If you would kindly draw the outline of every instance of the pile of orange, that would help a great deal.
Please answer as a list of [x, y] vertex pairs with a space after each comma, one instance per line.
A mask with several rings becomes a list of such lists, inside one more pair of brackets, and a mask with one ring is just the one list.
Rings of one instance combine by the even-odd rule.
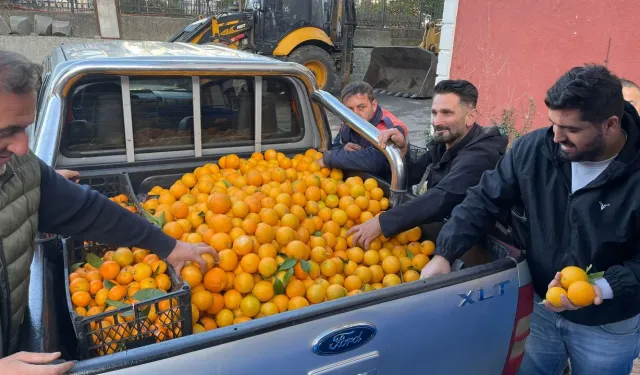
[[585, 307], [593, 304], [596, 293], [590, 277], [587, 271], [575, 266], [569, 266], [562, 269], [561, 274], [561, 286], [549, 288], [546, 294], [546, 300], [556, 307], [562, 307], [562, 301], [561, 296], [565, 296], [572, 304], [578, 307]]
[[[120, 247], [114, 251], [108, 251], [101, 258], [92, 254], [88, 255], [86, 264], [79, 263], [71, 267], [69, 278], [69, 290], [74, 311], [80, 316], [89, 317], [139, 302], [136, 298], [146, 300], [146, 298], [140, 298], [138, 292], [148, 289], [162, 293], [170, 291], [172, 284], [171, 278], [167, 273], [167, 264], [156, 255], [145, 249]], [[134, 315], [124, 315], [110, 316], [100, 321], [91, 322], [92, 337], [94, 345], [105, 345], [106, 349], [104, 354], [117, 351], [119, 340], [139, 334], [133, 323]], [[166, 299], [146, 312], [148, 321], [148, 335], [155, 335], [159, 341], [173, 337], [179, 333], [180, 329], [174, 325], [178, 302]]]
[[422, 232], [416, 227], [393, 238], [378, 237], [366, 252], [346, 236], [348, 229], [373, 218], [389, 207], [389, 202], [375, 179], [345, 178], [340, 170], [320, 167], [317, 161], [323, 154], [311, 149], [292, 158], [272, 150], [255, 153], [247, 160], [231, 154], [220, 158], [217, 164], [206, 164], [183, 176], [168, 187], [155, 186], [148, 193], [149, 198], [143, 204], [143, 208], [162, 222], [164, 232], [174, 238], [193, 243], [207, 243], [219, 252], [219, 263], [215, 265], [212, 257], [206, 256], [207, 270], [203, 273], [197, 265], [184, 266], [181, 277], [192, 287], [193, 331], [197, 333], [340, 298], [418, 280], [421, 269], [427, 264], [435, 246], [431, 241], [419, 242]]
[[118, 204], [122, 207], [125, 208], [131, 212], [136, 212], [136, 206], [131, 203], [130, 203], [128, 198], [126, 194], [120, 194], [113, 197], [111, 197], [108, 199]]

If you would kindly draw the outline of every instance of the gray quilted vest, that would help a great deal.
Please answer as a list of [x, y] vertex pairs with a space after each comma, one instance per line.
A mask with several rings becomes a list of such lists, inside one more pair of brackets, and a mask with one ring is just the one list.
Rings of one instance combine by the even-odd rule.
[[[19, 332], [27, 302], [30, 273], [30, 266], [32, 262], [34, 241], [37, 231], [40, 200], [40, 183], [41, 177], [38, 159], [33, 153], [29, 152], [24, 156], [18, 157], [14, 156], [8, 164], [6, 170], [0, 177], [0, 239], [2, 243], [2, 251], [0, 251], [0, 358], [4, 352], [13, 353], [17, 351], [19, 342]], [[8, 344], [8, 348], [3, 346]]]

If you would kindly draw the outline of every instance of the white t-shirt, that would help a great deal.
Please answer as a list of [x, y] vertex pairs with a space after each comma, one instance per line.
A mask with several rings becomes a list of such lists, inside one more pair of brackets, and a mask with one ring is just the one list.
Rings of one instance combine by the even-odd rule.
[[571, 163], [572, 175], [572, 193], [582, 188], [598, 177], [609, 165], [613, 161], [618, 154], [609, 159], [595, 162], [590, 161], [574, 162]]

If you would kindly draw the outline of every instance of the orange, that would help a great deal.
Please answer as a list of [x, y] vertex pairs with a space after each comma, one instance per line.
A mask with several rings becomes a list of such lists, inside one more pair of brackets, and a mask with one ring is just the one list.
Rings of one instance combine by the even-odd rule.
[[362, 266], [358, 266], [354, 274], [356, 276], [361, 279], [364, 284], [368, 283], [371, 281], [372, 277], [372, 273], [369, 267], [361, 265]]
[[420, 275], [417, 271], [413, 270], [408, 270], [403, 273], [403, 277], [402, 279], [404, 283], [406, 283], [419, 280], [420, 279]]
[[188, 283], [191, 288], [193, 288], [200, 284], [203, 278], [202, 272], [198, 266], [194, 265], [188, 265], [183, 267], [181, 273], [183, 280]]
[[217, 214], [225, 214], [231, 209], [232, 205], [230, 198], [227, 194], [215, 193], [210, 196], [207, 205], [210, 210]]
[[306, 291], [306, 288], [303, 282], [297, 279], [292, 278], [287, 285], [285, 289], [286, 293], [289, 298], [293, 298], [297, 296], [304, 296]]
[[187, 173], [183, 175], [181, 179], [182, 183], [188, 188], [192, 188], [196, 185], [197, 181], [197, 180], [196, 176], [192, 173]]
[[112, 260], [119, 264], [120, 267], [124, 267], [133, 264], [134, 260], [134, 257], [132, 252], [129, 248], [123, 247], [119, 247], [115, 252]]
[[306, 291], [306, 298], [311, 304], [315, 304], [319, 303], [324, 302], [326, 295], [326, 290], [322, 285], [318, 284], [314, 284], [309, 287]]
[[168, 291], [171, 287], [171, 281], [170, 277], [166, 274], [160, 274], [155, 277], [155, 280], [157, 284], [158, 289], [165, 290], [163, 291]]
[[405, 232], [407, 236], [408, 241], [410, 242], [414, 242], [419, 241], [420, 238], [422, 234], [420, 227], [415, 227]]
[[243, 294], [249, 293], [253, 288], [255, 284], [254, 279], [252, 275], [246, 272], [242, 272], [236, 276], [234, 282], [234, 289]]
[[385, 288], [401, 284], [401, 280], [399, 276], [395, 274], [387, 274], [383, 279], [382, 283]]
[[273, 244], [269, 243], [265, 243], [265, 244], [260, 245], [258, 250], [258, 254], [261, 259], [268, 258], [275, 258], [277, 255], [277, 250]]
[[134, 263], [139, 263], [143, 261], [144, 257], [146, 257], [147, 253], [144, 249], [137, 249], [133, 251], [134, 259]]
[[561, 284], [564, 289], [568, 290], [571, 284], [578, 281], [588, 282], [589, 278], [586, 272], [580, 268], [575, 266], [569, 266], [561, 269]]
[[215, 321], [218, 327], [224, 327], [232, 325], [235, 318], [235, 317], [232, 311], [228, 309], [223, 309], [217, 314], [216, 315], [216, 321]]
[[261, 304], [259, 300], [253, 295], [247, 295], [241, 300], [240, 304], [240, 308], [243, 316], [250, 317], [254, 317], [260, 312]]
[[567, 293], [562, 287], [553, 287], [548, 289], [545, 298], [548, 301], [555, 307], [559, 308], [562, 307], [563, 303], [561, 297], [563, 295], [568, 298]]
[[221, 214], [214, 214], [209, 223], [207, 224], [217, 232], [216, 234], [221, 233], [229, 233], [233, 228], [233, 222], [230, 216]]
[[374, 283], [380, 283], [383, 279], [385, 275], [384, 271], [380, 265], [374, 265], [369, 267], [372, 276], [371, 277], [371, 281]]
[[243, 256], [248, 254], [253, 251], [253, 243], [250, 237], [246, 235], [240, 235], [233, 243], [233, 249], [235, 253], [239, 256]]
[[217, 328], [217, 325], [214, 319], [209, 317], [202, 317], [201, 316], [200, 321], [202, 324], [202, 326], [205, 331], [209, 331]]
[[100, 273], [104, 280], [111, 280], [115, 279], [120, 271], [120, 267], [119, 264], [114, 261], [106, 261], [104, 262], [103, 262], [99, 269]]
[[288, 301], [288, 306], [287, 306], [289, 311], [294, 310], [300, 309], [309, 306], [309, 302], [303, 297], [301, 296], [297, 296], [292, 298]]
[[388, 274], [395, 274], [399, 272], [401, 267], [401, 265], [399, 259], [395, 256], [387, 256], [382, 262], [382, 267], [385, 273]]
[[308, 254], [307, 247], [302, 241], [294, 240], [286, 244], [285, 253], [288, 257], [300, 260], [300, 259], [304, 259], [308, 258]]
[[422, 254], [418, 254], [414, 256], [414, 258], [410, 261], [412, 262], [412, 266], [418, 270], [420, 272], [429, 261], [429, 259], [426, 255]]
[[261, 259], [259, 263], [258, 267], [260, 274], [264, 277], [270, 277], [274, 274], [275, 274], [278, 268], [278, 266], [277, 262], [274, 258], [268, 257], [264, 257], [266, 258]]
[[179, 240], [182, 236], [184, 232], [184, 230], [182, 226], [178, 223], [173, 221], [165, 224], [163, 228], [163, 232], [168, 235], [168, 236]]
[[76, 306], [80, 307], [84, 307], [88, 306], [91, 301], [91, 297], [88, 292], [84, 291], [78, 291], [74, 293], [71, 295], [72, 303]]
[[256, 282], [252, 290], [252, 294], [261, 302], [266, 302], [270, 300], [274, 297], [273, 283], [263, 280]]
[[325, 260], [327, 259], [328, 255], [326, 250], [325, 247], [321, 246], [315, 246], [311, 251], [311, 252], [310, 256], [313, 261], [319, 264], [320, 264]]
[[343, 286], [337, 284], [333, 284], [328, 287], [326, 291], [326, 296], [327, 300], [334, 300], [340, 298], [346, 297], [348, 292], [347, 291]]
[[281, 295], [277, 295], [270, 301], [276, 304], [280, 313], [284, 312], [288, 310], [288, 305], [289, 299], [286, 295], [282, 294]]
[[109, 290], [108, 295], [108, 299], [115, 301], [121, 301], [127, 294], [127, 288], [121, 285], [116, 285]]
[[157, 283], [155, 279], [151, 277], [144, 279], [143, 280], [139, 282], [140, 288], [141, 289], [157, 289]]
[[153, 272], [151, 265], [147, 263], [139, 263], [133, 266], [133, 276], [134, 280], [139, 282], [144, 279], [152, 276]]
[[330, 277], [336, 274], [337, 272], [337, 267], [338, 267], [335, 262], [330, 259], [327, 259], [320, 264], [320, 272], [326, 277]]
[[278, 306], [273, 302], [266, 302], [268, 303], [263, 303], [260, 309], [260, 314], [264, 315], [265, 316], [269, 316], [277, 314], [279, 310]]
[[225, 271], [231, 271], [235, 270], [238, 265], [238, 258], [237, 254], [233, 251], [228, 249], [226, 249], [219, 252], [219, 266]]
[[95, 301], [98, 306], [104, 306], [108, 297], [108, 290], [103, 288], [95, 294]]
[[207, 311], [206, 309], [206, 313], [211, 315], [215, 315], [223, 309], [225, 308], [225, 303], [224, 298], [221, 294], [217, 293], [212, 293], [213, 302], [211, 306]]
[[363, 261], [365, 265], [369, 266], [378, 265], [380, 262], [380, 254], [375, 250], [369, 250], [364, 253], [363, 257]]
[[205, 290], [201, 290], [191, 295], [191, 301], [202, 313], [212, 307], [214, 301], [213, 296], [209, 291]]
[[189, 205], [182, 201], [178, 201], [172, 204], [171, 212], [176, 219], [182, 219], [187, 217], [189, 213]]
[[244, 255], [241, 260], [240, 263], [244, 271], [249, 272], [247, 273], [253, 274], [257, 272], [258, 270], [259, 265], [260, 261], [261, 261], [259, 256], [254, 253], [251, 253]]
[[121, 270], [116, 279], [117, 282], [122, 285], [126, 285], [130, 284], [133, 280], [133, 276], [132, 271]]
[[223, 295], [225, 303], [225, 307], [230, 310], [233, 310], [238, 308], [240, 304], [242, 297], [242, 296], [237, 290], [233, 289], [228, 291]]
[[89, 292], [90, 288], [90, 284], [89, 283], [86, 279], [82, 278], [83, 279], [76, 279], [71, 282], [69, 286], [70, 292], [72, 294], [79, 291]]
[[347, 291], [350, 292], [361, 288], [363, 283], [361, 279], [358, 276], [354, 275], [350, 275], [345, 278], [344, 282], [344, 286]]
[[217, 293], [223, 290], [226, 286], [227, 277], [225, 271], [221, 268], [216, 267], [211, 269], [206, 273], [204, 277], [203, 282], [205, 289], [211, 292]]
[[364, 251], [359, 247], [354, 247], [348, 250], [347, 249], [347, 254], [350, 260], [351, 260], [356, 263], [360, 263], [363, 261], [364, 257]]
[[233, 242], [230, 236], [226, 233], [215, 233], [211, 238], [210, 242], [210, 246], [219, 252], [224, 250], [231, 249]]
[[167, 265], [165, 261], [161, 260], [156, 260], [150, 263], [150, 265], [153, 272], [153, 273], [158, 274], [163, 274], [165, 273], [167, 269]]
[[255, 233], [256, 237], [261, 244], [270, 244], [275, 238], [275, 233], [272, 227], [271, 226], [261, 222], [257, 226], [256, 231]]
[[572, 282], [567, 291], [567, 295], [570, 302], [576, 306], [581, 307], [585, 307], [593, 304], [594, 299], [596, 296], [595, 290], [592, 284], [587, 281], [579, 280]]

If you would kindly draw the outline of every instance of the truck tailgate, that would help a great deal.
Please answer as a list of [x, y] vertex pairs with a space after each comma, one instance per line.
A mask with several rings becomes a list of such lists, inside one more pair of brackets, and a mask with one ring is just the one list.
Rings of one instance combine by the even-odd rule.
[[[518, 273], [515, 260], [508, 258], [490, 264], [474, 267], [433, 279], [424, 280], [330, 302], [300, 311], [291, 311], [244, 324], [215, 330], [105, 357], [78, 363], [73, 373], [139, 374], [147, 373], [172, 375], [176, 373], [201, 374], [350, 374], [425, 374], [498, 374], [502, 372], [509, 347], [518, 298]], [[317, 355], [313, 349], [314, 343], [320, 338], [338, 329], [355, 324], [372, 325], [375, 335], [363, 345], [342, 353], [333, 355]]]

